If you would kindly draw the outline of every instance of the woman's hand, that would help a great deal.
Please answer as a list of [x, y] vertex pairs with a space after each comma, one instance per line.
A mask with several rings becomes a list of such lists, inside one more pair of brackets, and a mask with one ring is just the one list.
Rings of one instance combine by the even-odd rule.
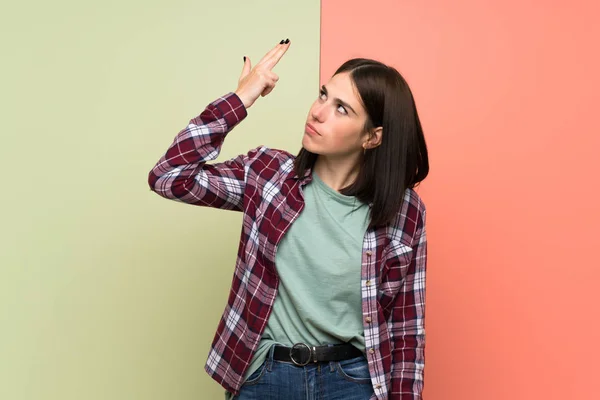
[[245, 107], [248, 108], [257, 100], [259, 96], [265, 96], [273, 90], [279, 78], [272, 70], [286, 52], [291, 44], [288, 38], [279, 44], [262, 58], [257, 65], [252, 68], [249, 57], [246, 57], [242, 73], [239, 80], [238, 87], [235, 92], [242, 101]]

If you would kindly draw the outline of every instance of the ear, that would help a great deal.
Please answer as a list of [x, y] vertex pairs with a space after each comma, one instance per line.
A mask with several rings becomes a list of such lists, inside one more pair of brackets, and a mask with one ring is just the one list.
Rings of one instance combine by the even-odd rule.
[[379, 146], [380, 145], [382, 140], [383, 129], [382, 127], [378, 127], [374, 129], [369, 133], [367, 141], [364, 143], [363, 147], [366, 149], [372, 149]]

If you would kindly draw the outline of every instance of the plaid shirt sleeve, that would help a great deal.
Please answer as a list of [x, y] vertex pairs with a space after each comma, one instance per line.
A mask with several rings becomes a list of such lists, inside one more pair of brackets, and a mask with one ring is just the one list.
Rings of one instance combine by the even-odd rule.
[[221, 163], [206, 164], [217, 158], [226, 135], [247, 116], [247, 111], [240, 99], [235, 93], [230, 93], [209, 104], [201, 114], [189, 121], [187, 127], [180, 131], [172, 144], [150, 172], [148, 178], [149, 187], [162, 197], [195, 205], [242, 211], [243, 197], [245, 183], [245, 168], [258, 153], [258, 149]]
[[393, 311], [390, 316], [389, 324], [392, 343], [392, 358], [391, 393], [390, 400], [422, 400], [424, 369], [425, 329], [424, 325], [425, 311], [425, 280], [427, 249], [425, 222], [425, 209], [423, 208], [416, 223], [416, 232], [413, 243], [413, 253], [411, 262], [402, 286], [395, 300]]

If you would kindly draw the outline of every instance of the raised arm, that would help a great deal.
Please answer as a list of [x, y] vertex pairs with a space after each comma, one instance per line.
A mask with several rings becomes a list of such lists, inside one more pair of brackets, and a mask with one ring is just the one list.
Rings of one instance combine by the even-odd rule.
[[162, 197], [195, 205], [237, 210], [241, 210], [244, 190], [244, 166], [251, 160], [252, 154], [239, 156], [231, 160], [210, 165], [206, 162], [216, 159], [220, 152], [223, 141], [228, 132], [246, 117], [247, 112], [237, 94], [231, 93], [208, 105], [200, 115], [192, 119], [184, 129], [179, 132], [172, 144], [150, 172], [148, 178], [150, 188]]
[[246, 168], [260, 152], [259, 147], [246, 154], [221, 163], [207, 164], [218, 157], [226, 135], [247, 116], [247, 110], [259, 96], [265, 96], [272, 91], [279, 78], [271, 71], [291, 45], [289, 41], [282, 41], [273, 49], [252, 69], [249, 57], [245, 57], [244, 67], [235, 92], [226, 95], [209, 104], [200, 115], [192, 119], [184, 129], [180, 131], [171, 145], [149, 173], [148, 182], [151, 190], [165, 198], [195, 205], [242, 211]]

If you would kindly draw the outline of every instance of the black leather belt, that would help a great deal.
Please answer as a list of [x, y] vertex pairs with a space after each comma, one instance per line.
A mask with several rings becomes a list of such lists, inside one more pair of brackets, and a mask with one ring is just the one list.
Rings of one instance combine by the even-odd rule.
[[328, 346], [310, 346], [304, 343], [298, 343], [291, 347], [275, 345], [273, 360], [291, 362], [298, 366], [304, 366], [310, 363], [347, 360], [353, 358], [363, 355], [363, 352], [351, 344], [347, 344]]

